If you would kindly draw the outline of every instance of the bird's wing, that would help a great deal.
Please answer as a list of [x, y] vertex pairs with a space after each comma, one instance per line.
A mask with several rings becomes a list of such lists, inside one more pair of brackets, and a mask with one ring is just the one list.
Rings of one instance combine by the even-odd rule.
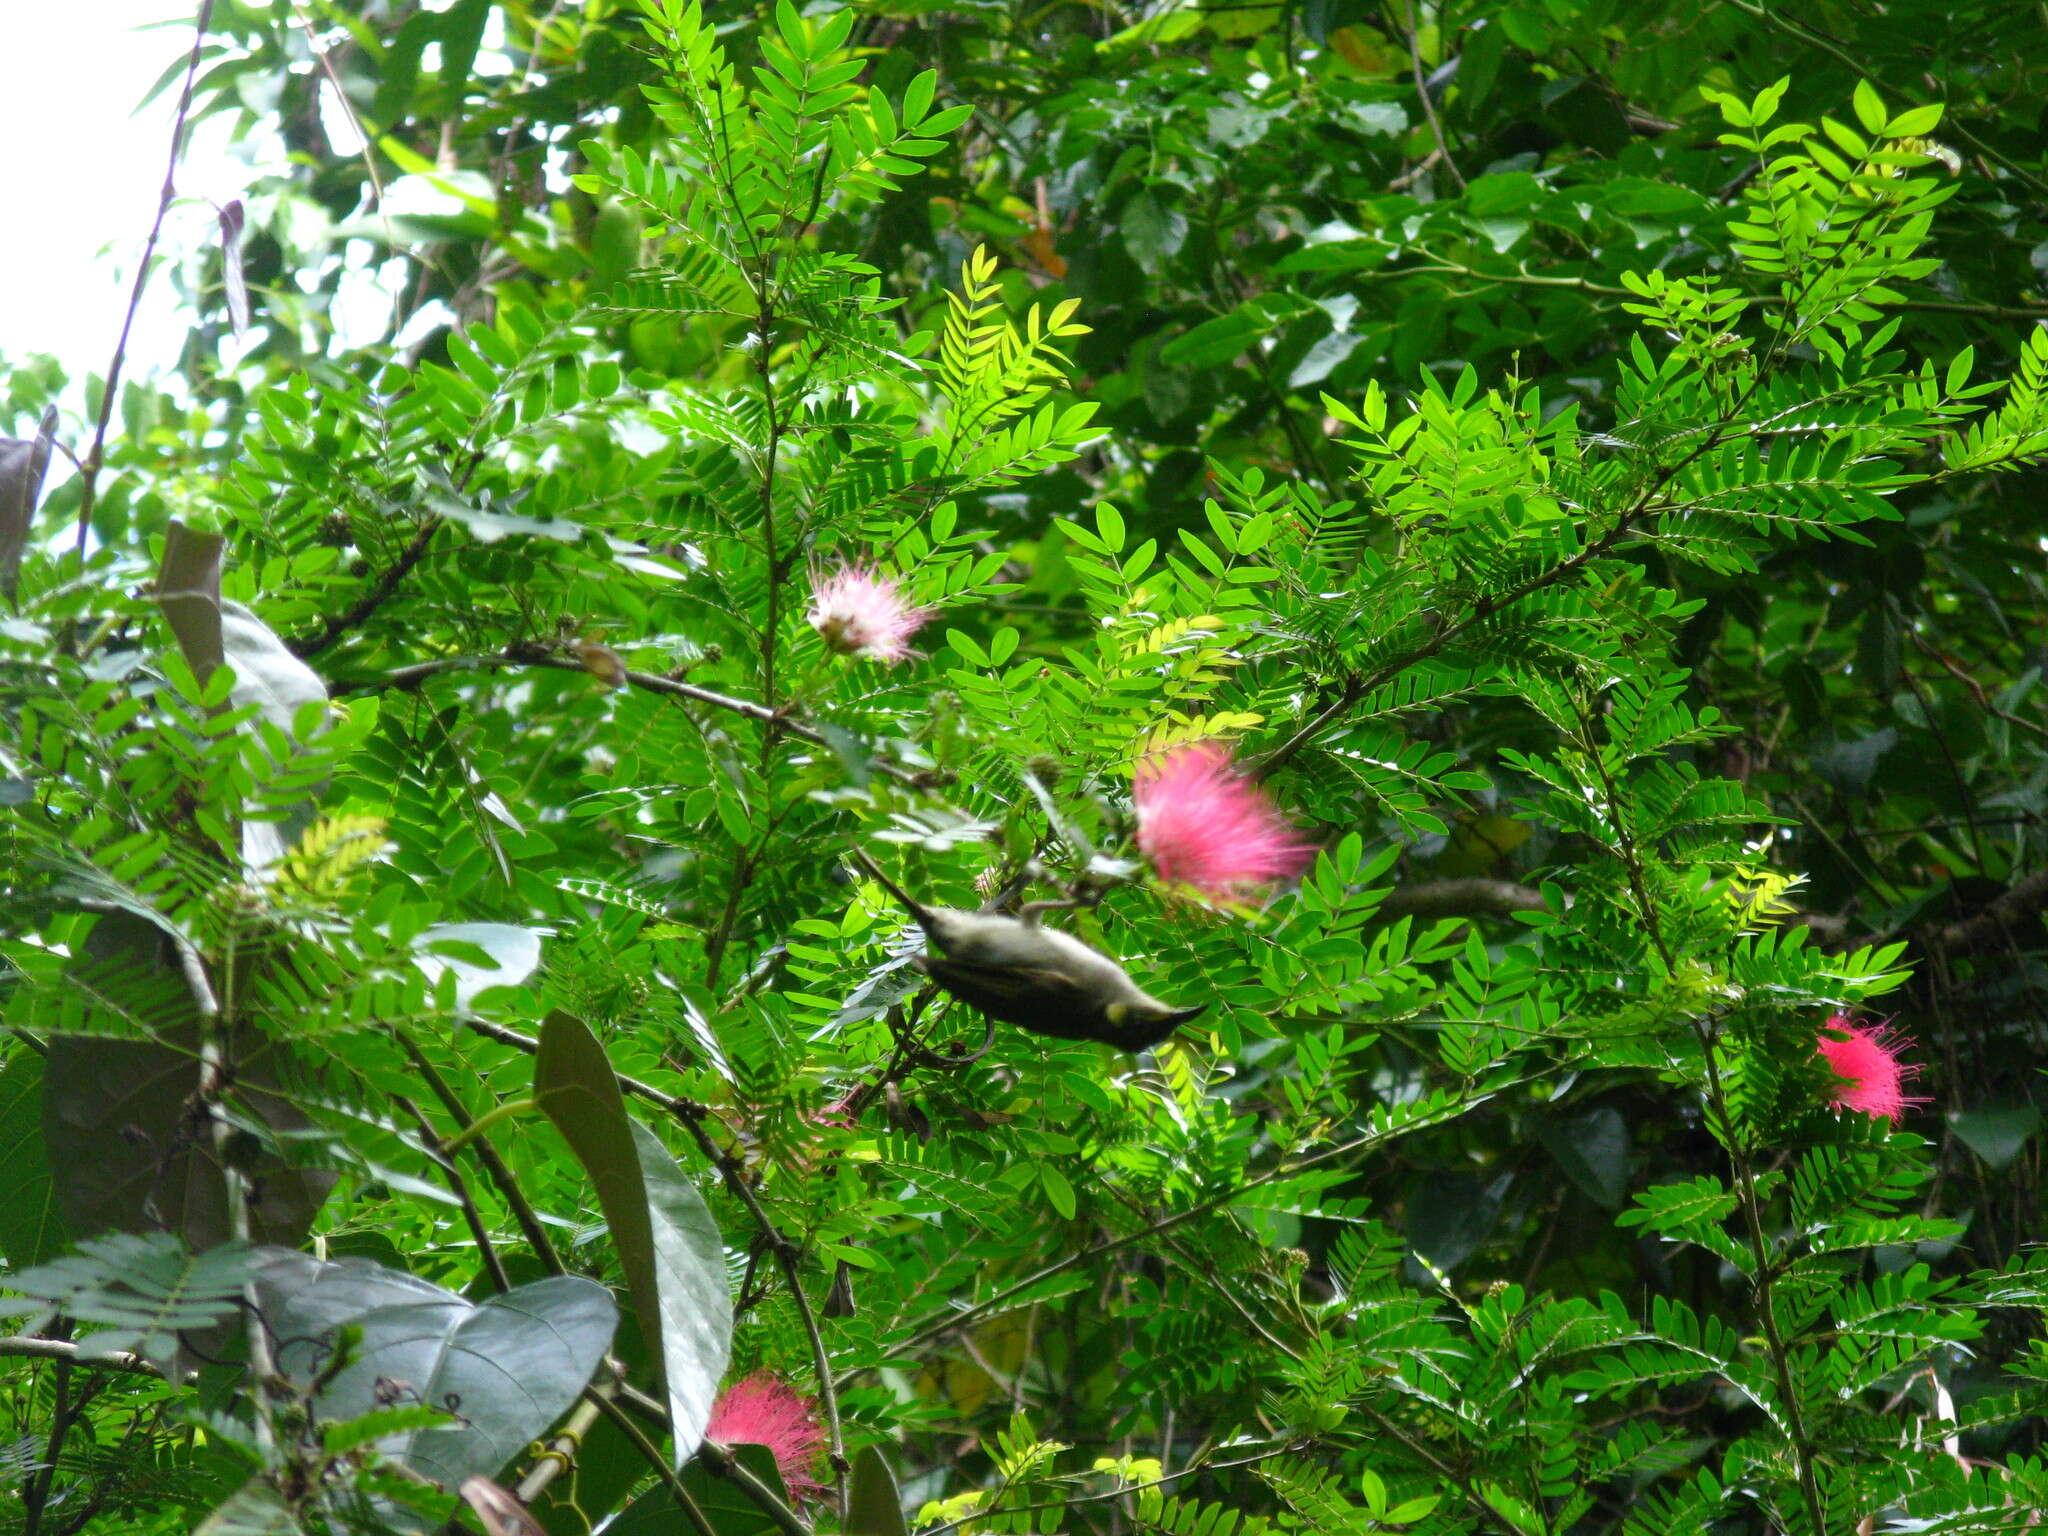
[[1013, 966], [987, 967], [928, 954], [923, 960], [924, 969], [947, 991], [990, 1017], [1038, 1033], [1069, 1039], [1101, 1039], [1099, 1005], [1089, 989], [1057, 970]]

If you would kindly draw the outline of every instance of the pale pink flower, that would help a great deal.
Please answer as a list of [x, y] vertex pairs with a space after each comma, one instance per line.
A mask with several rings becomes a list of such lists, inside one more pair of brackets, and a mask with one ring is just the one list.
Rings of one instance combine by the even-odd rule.
[[1846, 1013], [1829, 1016], [1826, 1029], [1846, 1035], [1846, 1039], [1832, 1039], [1825, 1032], [1817, 1042], [1818, 1052], [1841, 1081], [1829, 1100], [1835, 1107], [1887, 1119], [1897, 1125], [1908, 1107], [1929, 1102], [1926, 1098], [1906, 1095], [1905, 1085], [1920, 1074], [1920, 1066], [1900, 1060], [1911, 1040], [1887, 1027], [1855, 1025]]
[[727, 1387], [714, 1404], [705, 1437], [725, 1447], [735, 1443], [761, 1444], [771, 1450], [786, 1487], [795, 1498], [817, 1498], [823, 1491], [813, 1472], [823, 1433], [815, 1418], [813, 1404], [772, 1372], [759, 1371]]
[[1138, 845], [1161, 877], [1222, 898], [1246, 893], [1247, 889], [1298, 876], [1313, 862], [1316, 848], [1282, 817], [1262, 788], [1234, 769], [1230, 748], [1219, 742], [1203, 742], [1179, 747], [1139, 762], [1134, 777]]
[[885, 662], [899, 661], [910, 655], [909, 639], [932, 615], [932, 610], [910, 607], [895, 578], [863, 565], [852, 564], [829, 574], [813, 570], [813, 602], [807, 619], [832, 650]]

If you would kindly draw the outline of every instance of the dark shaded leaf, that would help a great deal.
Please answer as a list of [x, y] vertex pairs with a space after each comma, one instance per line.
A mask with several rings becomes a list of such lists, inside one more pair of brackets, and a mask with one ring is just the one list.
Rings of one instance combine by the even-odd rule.
[[1627, 1197], [1630, 1169], [1630, 1141], [1626, 1123], [1618, 1110], [1604, 1106], [1545, 1128], [1541, 1135], [1544, 1143], [1570, 1178], [1590, 1199], [1610, 1209], [1618, 1209]]
[[[197, 1010], [184, 997], [176, 1020], [149, 1041], [65, 1035], [50, 1040], [42, 1102], [42, 1128], [60, 1212], [75, 1238], [105, 1231], [170, 1230], [198, 1250], [223, 1242], [230, 1234], [222, 1177], [210, 1132], [190, 1115], [199, 1081]], [[271, 1148], [257, 1148], [245, 1168], [256, 1188], [250, 1231], [257, 1241], [294, 1245], [303, 1239], [336, 1178], [330, 1171], [290, 1167]], [[289, 1096], [307, 1076], [284, 1047], [247, 1030], [224, 1044], [235, 1085], [235, 1104], [277, 1136], [311, 1128]], [[168, 997], [180, 997], [183, 982], [158, 928], [128, 912], [103, 915], [87, 941], [82, 967], [126, 963]]]
[[2042, 1118], [2039, 1108], [2031, 1103], [2013, 1106], [1960, 1111], [1950, 1115], [1949, 1120], [1958, 1138], [1982, 1159], [1992, 1172], [2003, 1171], [2020, 1155], [2028, 1140], [2041, 1128]]
[[56, 1206], [56, 1193], [45, 1145], [42, 1118], [45, 1062], [42, 1055], [24, 1048], [0, 1070], [0, 1192], [0, 1249], [10, 1269], [18, 1271], [47, 1261], [68, 1245], [69, 1239]]
[[11, 597], [17, 584], [20, 561], [33, 525], [34, 515], [52, 448], [57, 417], [55, 406], [45, 409], [35, 439], [0, 439], [0, 592]]
[[866, 1445], [853, 1456], [848, 1489], [848, 1507], [845, 1529], [849, 1536], [909, 1536], [897, 1483], [891, 1469], [879, 1446]]

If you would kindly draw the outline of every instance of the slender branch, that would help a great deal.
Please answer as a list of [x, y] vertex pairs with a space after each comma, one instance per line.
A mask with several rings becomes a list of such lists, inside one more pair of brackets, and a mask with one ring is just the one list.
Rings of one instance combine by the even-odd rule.
[[40, 1465], [31, 1475], [21, 1491], [23, 1510], [23, 1536], [41, 1536], [42, 1516], [54, 1483], [59, 1457], [76, 1414], [70, 1395], [72, 1360], [60, 1356], [56, 1362], [51, 1425]]
[[502, 1293], [511, 1289], [510, 1280], [459, 1166], [421, 1108], [406, 1095], [394, 1095], [394, 1101], [414, 1118], [419, 1127], [423, 1149], [442, 1172], [460, 1206], [496, 1291]]
[[[1709, 1105], [1719, 1124], [1756, 1269], [1753, 1294], [1791, 1433], [1796, 1473], [1811, 1530], [1817, 1534], [1826, 1530], [1812, 1444], [1797, 1397], [1789, 1354], [1776, 1317], [1768, 1242], [1756, 1193], [1755, 1167], [1729, 1110], [1716, 1056], [1717, 1034], [1712, 1015], [1692, 1018], [1691, 1023], [1700, 1045], [1706, 1074]], [[1580, 746], [1599, 781], [1615, 843], [1638, 908], [1638, 921], [1644, 926], [1662, 962], [1664, 977], [1673, 976], [1676, 956], [1648, 893], [1645, 861], [1621, 806], [1618, 787], [1604, 757], [1591, 714], [1579, 705]]]
[[[1280, 1164], [1233, 1187], [1159, 1219], [1142, 1229], [1104, 1240], [1045, 1265], [1032, 1274], [975, 1303], [964, 1306], [911, 1335], [897, 1347], [905, 1351], [950, 1332], [1001, 1306], [1066, 1270], [1147, 1240], [1229, 1204], [1256, 1188], [1369, 1149], [1393, 1135], [1409, 1133], [1428, 1123], [1417, 1117], [1389, 1130], [1373, 1131], [1308, 1156]], [[1500, 1083], [1444, 1109], [1437, 1119], [1446, 1119], [1478, 1105], [1512, 1084]]]
[[[1806, 24], [1792, 19], [1756, 0], [1725, 0], [1733, 7], [1830, 56], [1860, 78], [1870, 74], [1870, 61], [1857, 57], [1840, 43]], [[1982, 141], [1951, 117], [1944, 126], [2038, 192], [2048, 192], [2048, 182]], [[1907, 99], [1918, 106], [1918, 100], [1909, 94]]]
[[1402, 16], [1413, 77], [1422, 109], [1431, 129], [1439, 157], [1462, 191], [1468, 186], [1449, 149], [1448, 141], [1422, 69], [1417, 21], [1414, 0], [1402, 0]]
[[155, 1367], [137, 1355], [120, 1351], [94, 1356], [83, 1356], [75, 1341], [27, 1336], [0, 1336], [0, 1356], [50, 1360], [71, 1363], [81, 1368], [95, 1368], [155, 1376], [159, 1374]]
[[[430, 677], [451, 672], [530, 667], [576, 672], [590, 670], [580, 661], [522, 645], [500, 654], [441, 658], [408, 666], [372, 679], [336, 682], [330, 690], [335, 697], [378, 689], [415, 687]], [[812, 744], [832, 749], [824, 730], [755, 701], [712, 690], [674, 678], [626, 669], [621, 675], [628, 686], [702, 704], [762, 722], [779, 720], [781, 729]], [[869, 768], [909, 787], [926, 788], [934, 781], [930, 773], [905, 769], [878, 757], [870, 757]]]
[[1951, 953], [1968, 953], [2003, 941], [2018, 927], [2031, 924], [2038, 930], [2040, 913], [2048, 907], [2048, 871], [2041, 871], [2025, 877], [1994, 900], [1982, 911], [1966, 919], [1934, 929], [1925, 940], [1929, 947]]
[[288, 642], [289, 648], [302, 659], [317, 655], [374, 614], [394, 593], [402, 581], [426, 554], [444, 519], [435, 514], [420, 527], [396, 561], [382, 572], [363, 595], [343, 613], [329, 618], [318, 633], [308, 639]]
[[786, 1536], [814, 1536], [812, 1527], [743, 1463], [708, 1440], [697, 1453], [717, 1474], [729, 1480], [757, 1505]]
[[1682, 470], [1725, 440], [1732, 416], [1701, 432], [1696, 445], [1651, 476], [1633, 502], [1604, 534], [1572, 556], [1500, 593], [1481, 596], [1464, 616], [1363, 677], [1350, 678], [1336, 698], [1271, 753], [1257, 767], [1255, 776], [1263, 780], [1295, 755], [1325, 727], [1381, 685], [1417, 663], [1441, 652], [1461, 636], [1532, 594], [1556, 584], [1610, 550], [1652, 510], [1660, 493]]
[[524, 1504], [529, 1504], [559, 1475], [573, 1466], [576, 1454], [581, 1449], [584, 1439], [602, 1411], [602, 1406], [598, 1399], [602, 1394], [587, 1386], [581, 1401], [560, 1428], [535, 1455], [534, 1461], [513, 1491], [514, 1497]]
[[1382, 918], [1414, 916], [1428, 919], [1473, 916], [1508, 917], [1520, 912], [1546, 910], [1542, 893], [1533, 887], [1506, 880], [1481, 877], [1462, 877], [1420, 881], [1396, 887], [1381, 905], [1378, 914]]
[[1720, 1122], [1731, 1163], [1744, 1229], [1757, 1271], [1753, 1289], [1756, 1305], [1792, 1436], [1797, 1475], [1811, 1530], [1818, 1533], [1827, 1529], [1814, 1463], [1814, 1448], [1808, 1436], [1792, 1376], [1789, 1355], [1775, 1312], [1773, 1273], [1761, 1211], [1756, 1195], [1754, 1165], [1728, 1111], [1715, 1049], [1716, 1035], [1709, 1020], [1695, 1021], [1701, 1041], [1710, 1101]]
[[[476, 1136], [471, 1147], [514, 1216], [528, 1242], [551, 1276], [568, 1273], [512, 1172], [486, 1136]], [[465, 1137], [476, 1123], [446, 1081], [418, 1045], [400, 1031], [392, 1032]]]
[[115, 405], [127, 347], [169, 208], [176, 195], [176, 173], [182, 150], [204, 44], [215, 0], [201, 0], [172, 134], [157, 209], [131, 287], [128, 303], [104, 385], [91, 446], [82, 464], [81, 491], [76, 536], [76, 551], [82, 571], [92, 516], [96, 506], [98, 476], [103, 466], [105, 443]]

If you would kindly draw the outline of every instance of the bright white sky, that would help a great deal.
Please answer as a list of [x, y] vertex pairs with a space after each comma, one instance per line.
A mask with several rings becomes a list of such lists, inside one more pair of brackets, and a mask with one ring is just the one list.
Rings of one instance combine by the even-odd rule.
[[[62, 0], [58, 4], [0, 0], [7, 34], [0, 46], [0, 143], [8, 147], [0, 229], [0, 357], [16, 363], [34, 351], [54, 353], [74, 379], [105, 370], [116, 340], [139, 253], [154, 215], [178, 91], [174, 85], [140, 114], [134, 108], [160, 73], [189, 50], [196, 0]], [[145, 373], [170, 365], [182, 344], [185, 327], [161, 267], [144, 296], [126, 367]], [[248, 171], [228, 149], [221, 123], [189, 148], [178, 180], [181, 198], [225, 201], [238, 193]], [[173, 250], [190, 250], [213, 222], [213, 210], [203, 201], [177, 212], [165, 235]], [[139, 25], [173, 19], [184, 24], [137, 32]]]

